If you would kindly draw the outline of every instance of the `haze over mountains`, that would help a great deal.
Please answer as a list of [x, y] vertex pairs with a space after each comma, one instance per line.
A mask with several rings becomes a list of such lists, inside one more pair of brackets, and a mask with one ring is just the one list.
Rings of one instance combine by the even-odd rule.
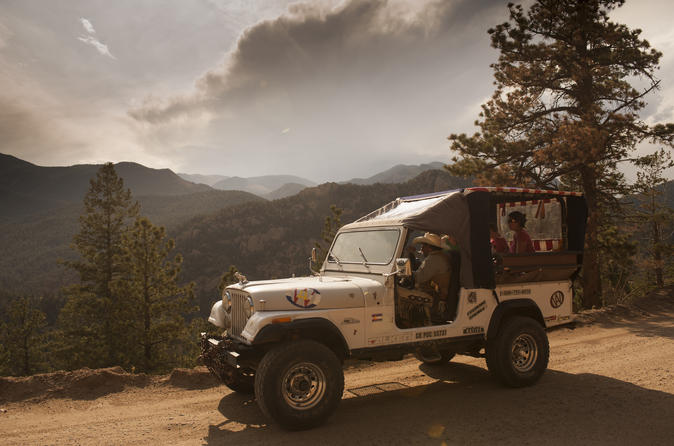
[[[270, 200], [284, 198], [298, 193], [305, 188], [316, 186], [315, 182], [301, 177], [290, 175], [270, 175], [244, 178], [233, 176], [189, 174], [179, 173], [178, 175], [185, 180], [208, 185], [218, 190], [239, 190], [249, 192]], [[428, 170], [443, 170], [444, 163], [439, 162], [417, 165], [398, 165], [367, 178], [353, 178], [349, 180], [338, 182], [342, 184], [350, 183], [354, 184], [367, 185], [379, 183], [401, 183], [407, 181]]]

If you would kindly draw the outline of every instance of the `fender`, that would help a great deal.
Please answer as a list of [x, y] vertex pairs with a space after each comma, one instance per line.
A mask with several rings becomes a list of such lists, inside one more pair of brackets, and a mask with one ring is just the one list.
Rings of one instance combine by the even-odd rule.
[[487, 340], [496, 337], [502, 321], [511, 314], [524, 315], [532, 318], [541, 324], [541, 325], [545, 330], [545, 324], [540, 309], [532, 299], [514, 299], [500, 302], [492, 314], [487, 333]]
[[327, 345], [339, 358], [344, 359], [349, 356], [349, 350], [348, 345], [342, 334], [336, 326], [329, 320], [322, 318], [305, 318], [286, 323], [272, 324], [264, 326], [252, 342], [253, 346], [263, 344], [279, 342], [292, 339], [312, 339]]

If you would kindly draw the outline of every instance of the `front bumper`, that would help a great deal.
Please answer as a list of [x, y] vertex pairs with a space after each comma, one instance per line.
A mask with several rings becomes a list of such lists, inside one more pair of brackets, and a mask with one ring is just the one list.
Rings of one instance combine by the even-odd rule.
[[236, 368], [238, 365], [238, 358], [240, 354], [234, 350], [234, 343], [229, 339], [218, 336], [209, 336], [202, 332], [201, 341], [201, 354], [199, 358], [210, 370], [212, 366], [216, 368], [222, 364], [226, 364]]
[[217, 377], [224, 383], [228, 382], [241, 371], [250, 371], [256, 368], [258, 355], [257, 352], [244, 344], [229, 337], [213, 336], [202, 332], [200, 341], [201, 347], [201, 354], [198, 359]]

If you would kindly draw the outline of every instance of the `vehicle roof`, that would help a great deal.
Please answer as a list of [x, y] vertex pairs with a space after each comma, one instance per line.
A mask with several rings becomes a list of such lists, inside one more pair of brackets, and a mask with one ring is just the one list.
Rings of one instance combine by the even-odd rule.
[[455, 195], [461, 195], [466, 196], [476, 192], [487, 192], [499, 197], [504, 200], [510, 199], [529, 199], [542, 198], [554, 196], [572, 196], [579, 197], [584, 195], [580, 192], [508, 187], [470, 187], [462, 189], [456, 189], [411, 196], [401, 197], [394, 200], [374, 211], [343, 227], [342, 229], [353, 229], [378, 226], [401, 225], [411, 217], [418, 216], [428, 211], [438, 204]]

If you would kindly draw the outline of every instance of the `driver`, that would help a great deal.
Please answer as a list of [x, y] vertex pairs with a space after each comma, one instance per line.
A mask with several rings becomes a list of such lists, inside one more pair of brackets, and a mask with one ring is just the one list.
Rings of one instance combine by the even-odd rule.
[[413, 272], [414, 284], [414, 289], [397, 288], [402, 302], [401, 311], [408, 313], [403, 308], [411, 311], [410, 305], [422, 304], [424, 309], [424, 325], [431, 325], [431, 311], [442, 316], [447, 312], [447, 302], [451, 273], [451, 263], [449, 258], [443, 250], [443, 240], [439, 235], [428, 232], [412, 241], [414, 245], [420, 244], [424, 259], [417, 270]]
[[443, 242], [441, 237], [435, 233], [426, 232], [424, 236], [416, 237], [413, 241], [413, 245], [421, 244], [421, 249], [424, 256], [423, 262], [413, 274], [415, 284], [415, 288], [446, 298], [448, 292], [451, 273], [451, 265], [450, 260], [447, 255], [443, 252]]

